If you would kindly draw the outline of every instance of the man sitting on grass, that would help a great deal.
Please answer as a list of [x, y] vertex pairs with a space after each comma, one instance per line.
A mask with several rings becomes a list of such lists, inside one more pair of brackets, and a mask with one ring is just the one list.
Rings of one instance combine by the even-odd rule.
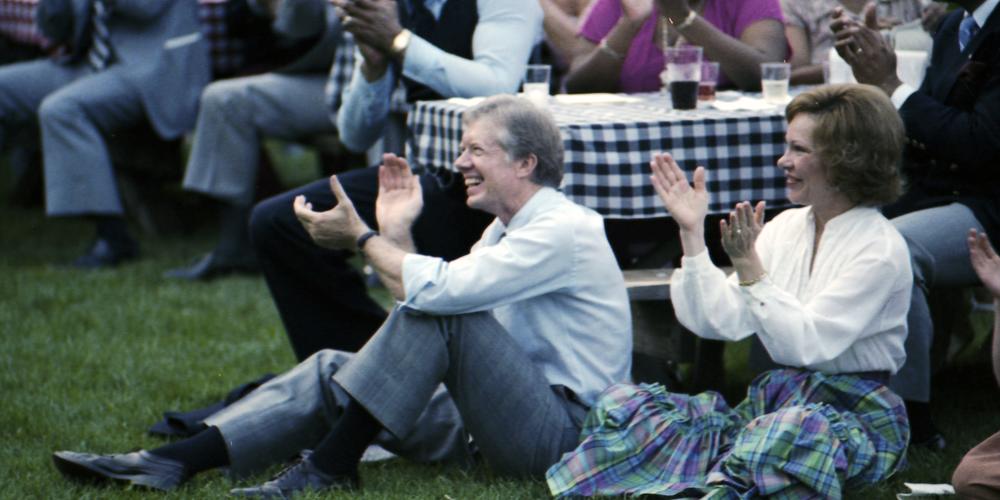
[[295, 199], [295, 212], [316, 243], [327, 248], [359, 248], [399, 303], [382, 326], [357, 355], [324, 350], [205, 421], [210, 427], [190, 438], [149, 451], [105, 456], [64, 451], [54, 453], [55, 466], [69, 479], [112, 480], [164, 490], [173, 489], [197, 472], [228, 465], [234, 474], [243, 474], [286, 459], [311, 446], [316, 449], [266, 484], [232, 491], [247, 496], [284, 496], [306, 489], [357, 489], [359, 457], [384, 428], [380, 445], [414, 461], [471, 456], [475, 450], [498, 474], [539, 477], [565, 452], [575, 447], [583, 418], [595, 396], [609, 384], [627, 379], [630, 366], [631, 338], [629, 308], [623, 280], [597, 214], [568, 200], [554, 188], [561, 182], [563, 149], [559, 130], [548, 113], [510, 95], [489, 98], [465, 113], [460, 155], [455, 163], [465, 180], [468, 205], [497, 216], [468, 255], [451, 262], [414, 253], [410, 227], [422, 209], [421, 187], [404, 160], [388, 153], [380, 170], [376, 216], [382, 234], [369, 230], [334, 176], [329, 183], [339, 203], [329, 211], [316, 213], [302, 195]]

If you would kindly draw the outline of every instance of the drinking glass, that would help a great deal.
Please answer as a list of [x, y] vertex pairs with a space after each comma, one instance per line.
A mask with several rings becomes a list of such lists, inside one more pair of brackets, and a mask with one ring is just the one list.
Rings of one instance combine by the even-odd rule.
[[785, 104], [788, 100], [788, 89], [791, 69], [789, 63], [761, 63], [761, 70], [762, 80], [761, 84], [763, 97], [765, 101], [777, 104]]
[[702, 48], [697, 46], [682, 46], [678, 47], [669, 47], [664, 50], [665, 68], [661, 75], [661, 80], [669, 90], [671, 97], [671, 102], [674, 109], [683, 110], [695, 109], [697, 105], [699, 84], [701, 80], [702, 60]]
[[713, 101], [715, 98], [716, 87], [719, 75], [719, 63], [712, 61], [703, 61], [701, 69], [701, 76], [698, 91], [698, 99], [702, 101]]
[[544, 107], [548, 105], [549, 97], [551, 66], [542, 64], [527, 64], [523, 85], [523, 89], [524, 97], [536, 105]]

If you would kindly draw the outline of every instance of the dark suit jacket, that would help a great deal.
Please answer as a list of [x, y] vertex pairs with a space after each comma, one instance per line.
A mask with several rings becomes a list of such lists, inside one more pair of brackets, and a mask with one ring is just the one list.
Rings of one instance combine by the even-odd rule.
[[904, 168], [911, 186], [901, 201], [887, 208], [886, 213], [891, 216], [957, 201], [970, 207], [997, 245], [1000, 241], [1000, 8], [996, 8], [986, 23], [963, 51], [958, 48], [958, 30], [964, 11], [957, 9], [944, 20], [935, 36], [931, 59], [925, 79], [920, 89], [909, 97], [900, 109], [906, 127], [907, 141]]
[[[201, 31], [197, 0], [117, 0], [109, 18], [109, 32], [116, 59], [114, 64], [105, 71], [112, 71], [139, 90], [145, 111], [157, 133], [164, 138], [170, 139], [178, 137], [194, 127], [201, 91], [210, 79], [211, 71], [207, 41]], [[56, 29], [72, 26], [71, 34], [61, 33], [71, 50], [61, 62], [69, 64], [84, 64], [90, 44], [90, 20], [92, 0], [41, 0], [38, 9], [39, 27], [44, 30], [50, 25]]]

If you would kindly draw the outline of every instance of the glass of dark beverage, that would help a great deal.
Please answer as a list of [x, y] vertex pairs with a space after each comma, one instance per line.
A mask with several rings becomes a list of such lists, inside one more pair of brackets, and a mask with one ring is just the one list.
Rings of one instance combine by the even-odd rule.
[[698, 91], [698, 99], [701, 101], [713, 101], [715, 98], [716, 89], [719, 73], [719, 63], [711, 61], [703, 61], [702, 66], [700, 83]]
[[695, 46], [680, 46], [678, 47], [669, 47], [664, 50], [665, 68], [661, 75], [661, 80], [670, 92], [673, 109], [684, 110], [696, 109], [697, 105], [699, 83], [701, 79], [702, 59], [702, 48]]

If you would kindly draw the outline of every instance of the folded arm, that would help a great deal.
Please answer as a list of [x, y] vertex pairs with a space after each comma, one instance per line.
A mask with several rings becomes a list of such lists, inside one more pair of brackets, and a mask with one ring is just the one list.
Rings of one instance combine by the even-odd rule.
[[404, 264], [405, 271], [406, 305], [419, 310], [439, 314], [457, 314], [487, 310], [560, 289], [572, 280], [572, 261], [566, 257], [573, 245], [573, 229], [556, 217], [547, 218], [510, 232], [496, 245], [478, 247], [468, 255], [450, 262], [437, 258], [415, 255], [408, 255]]

